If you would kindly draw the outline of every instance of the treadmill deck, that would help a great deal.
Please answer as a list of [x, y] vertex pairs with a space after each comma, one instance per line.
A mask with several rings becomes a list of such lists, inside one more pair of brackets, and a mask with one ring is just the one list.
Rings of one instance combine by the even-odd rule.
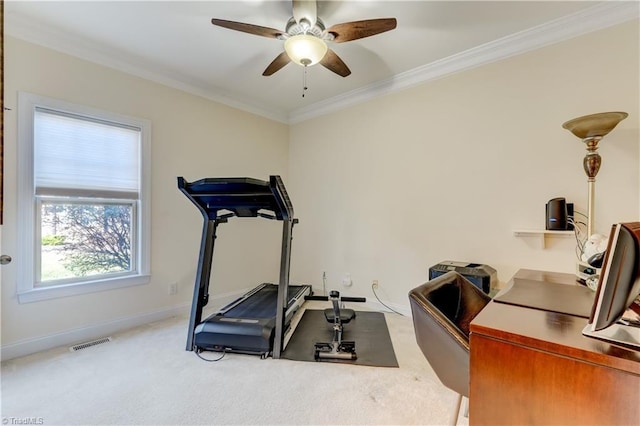
[[[247, 293], [243, 296], [207, 318], [195, 328], [194, 341], [196, 347], [202, 350], [233, 352], [262, 355], [267, 356], [273, 349], [276, 320], [278, 285], [274, 284], [264, 283]], [[305, 300], [304, 297], [312, 293], [310, 285], [289, 285], [288, 290], [288, 301], [285, 316], [285, 330], [288, 330], [291, 320]]]

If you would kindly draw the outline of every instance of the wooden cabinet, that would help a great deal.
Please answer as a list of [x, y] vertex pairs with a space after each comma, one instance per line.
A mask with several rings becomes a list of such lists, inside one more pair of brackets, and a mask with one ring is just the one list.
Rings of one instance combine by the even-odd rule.
[[[470, 378], [469, 419], [471, 425], [548, 425], [552, 424], [573, 425], [640, 425], [640, 352], [624, 349], [593, 339], [582, 336], [581, 332], [588, 322], [585, 318], [491, 301], [471, 323], [470, 350]], [[576, 279], [573, 275], [520, 270], [515, 277], [572, 285]]]

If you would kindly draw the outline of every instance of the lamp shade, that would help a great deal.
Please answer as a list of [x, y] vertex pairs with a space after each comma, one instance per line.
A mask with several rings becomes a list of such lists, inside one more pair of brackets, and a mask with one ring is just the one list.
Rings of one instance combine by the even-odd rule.
[[284, 44], [285, 50], [292, 61], [299, 65], [306, 66], [314, 65], [323, 59], [328, 49], [326, 43], [321, 39], [315, 36], [304, 34], [300, 34], [291, 37], [286, 40]]
[[562, 126], [581, 139], [606, 136], [609, 132], [615, 128], [617, 124], [628, 116], [628, 113], [624, 112], [606, 112], [582, 116], [565, 122]]

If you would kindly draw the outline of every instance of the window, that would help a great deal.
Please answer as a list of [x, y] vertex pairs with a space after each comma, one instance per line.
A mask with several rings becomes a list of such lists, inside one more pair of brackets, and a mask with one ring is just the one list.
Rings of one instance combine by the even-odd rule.
[[150, 123], [146, 120], [128, 117], [26, 93], [19, 93], [18, 201], [19, 264], [18, 295], [20, 303], [146, 283], [149, 272], [149, 153]]

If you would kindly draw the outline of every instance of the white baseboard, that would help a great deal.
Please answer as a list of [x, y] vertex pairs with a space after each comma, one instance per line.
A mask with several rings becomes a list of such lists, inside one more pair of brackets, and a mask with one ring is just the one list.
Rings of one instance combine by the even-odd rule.
[[66, 345], [71, 345], [105, 336], [141, 325], [184, 314], [189, 312], [189, 305], [178, 305], [178, 306], [134, 316], [126, 317], [65, 331], [45, 336], [29, 339], [1, 346], [1, 359], [4, 361], [11, 359]]
[[[182, 304], [160, 310], [103, 322], [30, 339], [8, 344], [1, 347], [0, 358], [3, 361], [63, 346], [69, 346], [79, 343], [103, 337], [138, 326], [177, 316], [189, 316], [191, 305], [192, 304]], [[216, 310], [243, 294], [245, 292], [235, 292], [215, 296], [211, 295], [207, 311], [215, 308]]]
[[365, 304], [369, 309], [382, 312], [389, 313], [393, 313], [393, 311], [402, 315], [410, 317], [411, 315], [411, 310], [409, 305], [404, 305], [392, 303], [384, 302], [384, 306], [380, 301], [374, 300], [372, 301], [367, 301]]
[[[58, 347], [71, 345], [103, 337], [142, 325], [181, 315], [188, 317], [191, 304], [182, 304], [160, 310], [103, 322], [61, 332], [8, 344], [1, 346], [0, 359], [4, 361]], [[203, 313], [203, 317], [218, 310], [227, 304], [246, 293], [247, 289], [241, 291], [216, 295], [211, 295], [208, 305]], [[389, 308], [406, 316], [412, 315], [408, 306], [384, 302], [388, 307], [377, 301], [369, 301], [364, 304], [368, 309], [385, 312], [391, 312]]]

